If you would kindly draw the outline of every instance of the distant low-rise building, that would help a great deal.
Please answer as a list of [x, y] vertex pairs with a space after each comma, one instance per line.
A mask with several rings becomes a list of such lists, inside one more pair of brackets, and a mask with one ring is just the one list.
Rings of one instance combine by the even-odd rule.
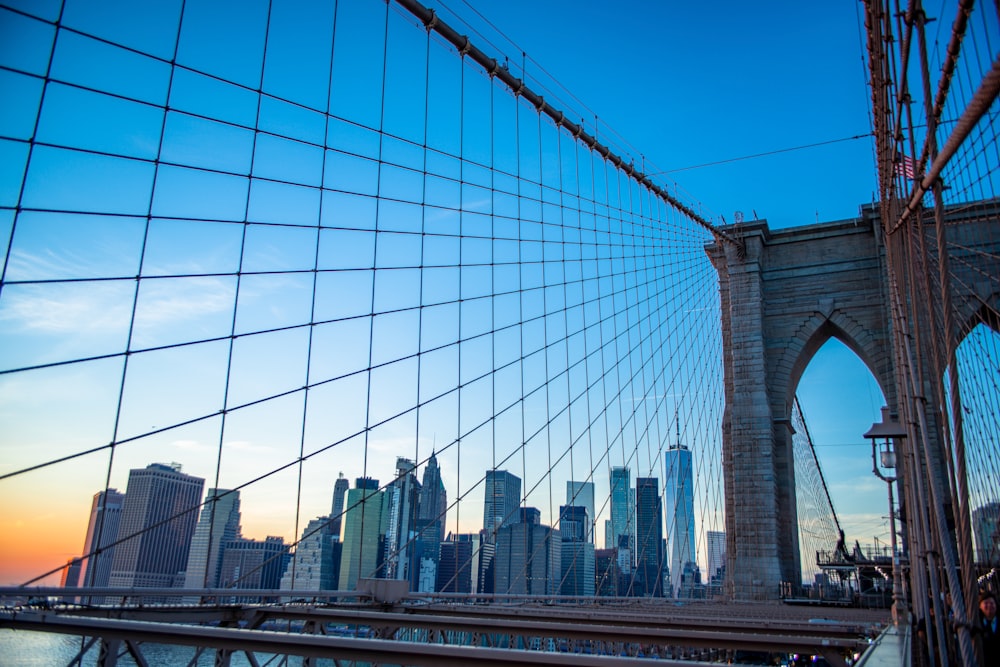
[[[240, 538], [225, 543], [219, 578], [219, 587], [241, 589], [280, 589], [282, 578], [290, 561], [289, 548], [282, 537], [269, 536], [263, 541]], [[246, 602], [257, 602], [262, 600], [254, 600], [240, 599]]]

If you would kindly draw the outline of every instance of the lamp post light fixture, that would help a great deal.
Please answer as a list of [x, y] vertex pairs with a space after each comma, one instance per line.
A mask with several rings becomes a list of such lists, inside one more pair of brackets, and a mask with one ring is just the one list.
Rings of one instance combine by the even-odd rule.
[[892, 419], [889, 408], [884, 406], [881, 410], [881, 422], [875, 422], [863, 437], [871, 440], [873, 473], [887, 483], [888, 490], [890, 539], [892, 558], [893, 584], [892, 596], [893, 600], [892, 610], [893, 622], [898, 625], [906, 610], [905, 598], [902, 593], [902, 580], [899, 555], [897, 547], [893, 490], [892, 484], [899, 478], [894, 475], [887, 475], [880, 470], [880, 466], [887, 470], [896, 470], [896, 454], [892, 440], [906, 438], [907, 434], [905, 428], [897, 421]]

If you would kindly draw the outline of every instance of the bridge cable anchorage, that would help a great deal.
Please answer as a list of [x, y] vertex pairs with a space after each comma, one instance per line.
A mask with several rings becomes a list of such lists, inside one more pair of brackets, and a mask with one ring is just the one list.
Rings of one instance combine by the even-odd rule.
[[[526, 86], [524, 81], [513, 76], [509, 71], [502, 69], [495, 74], [516, 96], [523, 97], [541, 113], [545, 113], [560, 127], [564, 127], [576, 138], [611, 161], [628, 175], [652, 191], [660, 198], [711, 233], [719, 240], [727, 242], [738, 248], [743, 248], [743, 243], [727, 232], [719, 228], [674, 197], [644, 174], [598, 141], [575, 122], [566, 119], [564, 114], [545, 102], [543, 97]], [[489, 74], [494, 67], [490, 64], [495, 61], [472, 43], [468, 37], [459, 33], [435, 15], [433, 11], [415, 0], [394, 0], [398, 4], [411, 13], [429, 29], [441, 35], [464, 56], [468, 56]]]

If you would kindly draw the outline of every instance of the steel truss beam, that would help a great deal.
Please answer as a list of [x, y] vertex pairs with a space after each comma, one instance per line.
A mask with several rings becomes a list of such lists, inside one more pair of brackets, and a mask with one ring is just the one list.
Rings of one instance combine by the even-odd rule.
[[[95, 637], [100, 637], [104, 664], [114, 664], [114, 648], [122, 642], [141, 665], [141, 641], [216, 649], [224, 665], [233, 651], [245, 652], [253, 664], [256, 652], [412, 665], [463, 665], [478, 661], [491, 665], [540, 664], [607, 665], [649, 664], [646, 658], [620, 657], [641, 652], [669, 655], [735, 650], [821, 655], [834, 665], [846, 665], [845, 656], [864, 650], [868, 643], [862, 623], [811, 623], [790, 619], [732, 621], [714, 617], [681, 621], [647, 616], [643, 620], [610, 611], [581, 610], [501, 609], [485, 607], [480, 611], [468, 606], [445, 608], [396, 607], [384, 612], [376, 608], [247, 605], [206, 608], [177, 607], [10, 609], [0, 612], [0, 627]], [[576, 647], [585, 645], [601, 647], [607, 655], [591, 655], [551, 650], [555, 646]], [[324, 634], [328, 626], [339, 626], [368, 636], [336, 636]], [[661, 660], [660, 664], [692, 665], [691, 661]], [[527, 650], [536, 646], [547, 650]]]

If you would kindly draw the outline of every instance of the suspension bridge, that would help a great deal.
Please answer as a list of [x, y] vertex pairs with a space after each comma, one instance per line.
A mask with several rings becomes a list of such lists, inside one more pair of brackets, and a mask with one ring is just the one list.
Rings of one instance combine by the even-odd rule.
[[[0, 647], [14, 661], [45, 655], [67, 664], [620, 664], [826, 660], [829, 664], [987, 665], [977, 628], [979, 591], [999, 589], [1000, 201], [996, 195], [1000, 20], [996, 6], [946, 1], [930, 18], [920, 3], [861, 3], [878, 195], [852, 219], [774, 230], [764, 220], [718, 220], [589, 120], [449, 12], [410, 0], [248, 3], [237, 12], [195, 1], [116, 9], [55, 0], [0, 3], [0, 87], [14, 103], [0, 114], [0, 398], [0, 495], [10, 528], [1, 546]], [[848, 346], [876, 379], [887, 409], [869, 432], [873, 473], [887, 489], [890, 544], [874, 547], [839, 523], [796, 392], [808, 364], [830, 339]]]

